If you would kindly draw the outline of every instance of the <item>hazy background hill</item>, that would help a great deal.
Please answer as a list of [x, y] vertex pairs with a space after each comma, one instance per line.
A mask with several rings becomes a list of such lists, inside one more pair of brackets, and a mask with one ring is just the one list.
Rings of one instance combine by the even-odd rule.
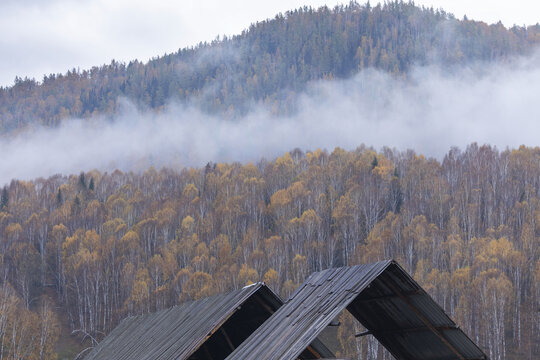
[[273, 113], [290, 114], [296, 110], [295, 96], [312, 80], [350, 77], [365, 68], [373, 67], [404, 78], [411, 66], [435, 63], [450, 66], [479, 61], [504, 60], [514, 55], [527, 54], [540, 42], [540, 26], [506, 28], [501, 24], [489, 24], [465, 19], [459, 20], [441, 10], [420, 8], [412, 4], [398, 1], [376, 6], [352, 4], [334, 8], [304, 8], [277, 15], [274, 19], [254, 24], [240, 35], [180, 50], [176, 53], [156, 58], [145, 64], [134, 60], [128, 64], [116, 62], [87, 70], [74, 69], [64, 74], [48, 74], [41, 80], [17, 78], [14, 86], [0, 89], [0, 131], [7, 132], [37, 124], [54, 127], [67, 117], [86, 118], [95, 115], [111, 115], [117, 112], [120, 98], [126, 98], [141, 108], [161, 109], [170, 101], [196, 105], [201, 110], [231, 117], [246, 113], [255, 104], [266, 104]]

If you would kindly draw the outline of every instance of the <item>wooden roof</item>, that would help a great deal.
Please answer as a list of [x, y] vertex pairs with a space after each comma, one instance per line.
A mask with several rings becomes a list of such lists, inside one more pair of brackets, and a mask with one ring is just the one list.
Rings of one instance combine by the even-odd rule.
[[[213, 360], [224, 359], [266, 320], [282, 305], [282, 300], [263, 283], [258, 283], [226, 294], [222, 294], [187, 303], [154, 313], [126, 318], [95, 348], [86, 356], [85, 360], [156, 360], [209, 359]], [[332, 358], [332, 353], [319, 341], [315, 340], [304, 358], [314, 358], [313, 353]]]
[[486, 355], [471, 340], [445, 313], [441, 307], [394, 261], [383, 261], [372, 264], [330, 269], [312, 274], [280, 309], [276, 312], [229, 356], [226, 360], [294, 360], [330, 323], [343, 310], [347, 308], [369, 331], [358, 336], [373, 335], [391, 352], [396, 359], [437, 360], [466, 359], [487, 359]]

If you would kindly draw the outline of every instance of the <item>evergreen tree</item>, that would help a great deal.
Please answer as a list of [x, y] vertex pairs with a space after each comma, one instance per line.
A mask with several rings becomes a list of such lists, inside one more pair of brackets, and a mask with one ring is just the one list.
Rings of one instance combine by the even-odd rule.
[[57, 192], [56, 199], [57, 205], [60, 206], [63, 202], [63, 198], [62, 193], [60, 187]]
[[79, 176], [79, 185], [82, 190], [86, 190], [86, 183], [85, 176], [84, 172], [81, 172]]
[[372, 169], [373, 169], [378, 166], [378, 161], [376, 156], [374, 156], [372, 161], [371, 164]]
[[0, 210], [7, 210], [8, 208], [9, 199], [8, 194], [7, 188], [5, 185], [4, 188], [2, 190], [0, 201]]

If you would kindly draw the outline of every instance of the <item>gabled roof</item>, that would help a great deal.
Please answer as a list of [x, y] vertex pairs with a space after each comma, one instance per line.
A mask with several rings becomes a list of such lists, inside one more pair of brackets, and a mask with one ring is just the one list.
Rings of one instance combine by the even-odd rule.
[[466, 359], [487, 359], [487, 357], [445, 313], [441, 307], [394, 261], [384, 261], [371, 264], [325, 270], [311, 275], [280, 309], [276, 312], [229, 356], [227, 360], [262, 360], [271, 359], [290, 360], [297, 359], [302, 352], [342, 310], [346, 309], [362, 323], [396, 359], [435, 360]]
[[[282, 305], [282, 300], [263, 283], [257, 283], [232, 292], [187, 303], [151, 314], [126, 318], [95, 348], [87, 355], [86, 360], [141, 360], [224, 359], [266, 320]], [[326, 357], [332, 357], [331, 352], [317, 340], [312, 343], [314, 351], [321, 353]]]

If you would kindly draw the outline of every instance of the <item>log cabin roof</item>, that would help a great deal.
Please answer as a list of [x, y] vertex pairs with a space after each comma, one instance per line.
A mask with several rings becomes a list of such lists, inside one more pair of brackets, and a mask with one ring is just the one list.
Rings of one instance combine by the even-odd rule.
[[488, 359], [484, 353], [454, 322], [444, 311], [398, 263], [388, 260], [372, 264], [338, 268], [314, 273], [303, 283], [281, 308], [277, 311], [230, 355], [226, 360], [296, 360], [301, 352], [346, 308], [368, 331], [356, 336], [373, 336], [397, 359], [434, 360], [459, 360]]
[[[257, 283], [226, 294], [222, 294], [187, 303], [154, 313], [126, 318], [97, 346], [86, 356], [85, 360], [140, 360], [223, 359], [239, 345], [282, 305], [282, 300], [263, 283]], [[325, 357], [334, 356], [321, 342], [316, 339], [310, 348]], [[303, 354], [305, 358], [313, 358], [312, 352]]]

